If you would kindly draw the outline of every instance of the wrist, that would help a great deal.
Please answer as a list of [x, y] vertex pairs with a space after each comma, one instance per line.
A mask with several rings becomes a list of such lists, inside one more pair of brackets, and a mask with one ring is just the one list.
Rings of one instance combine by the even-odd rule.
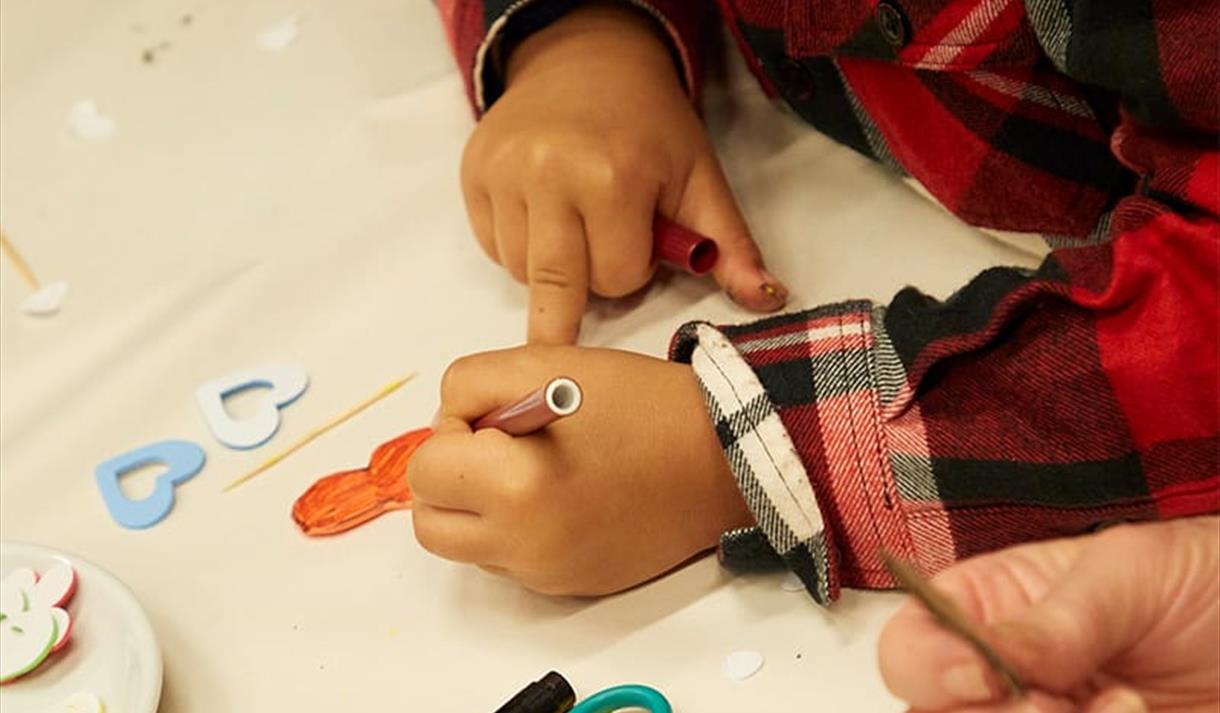
[[616, 68], [639, 66], [665, 81], [678, 81], [678, 75], [667, 40], [655, 21], [642, 11], [624, 2], [596, 2], [582, 4], [548, 26], [532, 34], [513, 49], [505, 60], [504, 73], [507, 89], [512, 83], [546, 71], [568, 71], [573, 68], [586, 73], [600, 65]]
[[695, 481], [690, 488], [691, 492], [701, 494], [693, 504], [698, 515], [690, 521], [700, 523], [700, 527], [690, 533], [696, 540], [694, 549], [703, 550], [716, 546], [725, 531], [754, 525], [754, 518], [747, 505], [727, 460], [714, 424], [711, 420], [697, 376], [689, 365], [674, 363], [675, 377], [680, 380], [684, 396], [675, 402], [682, 404], [682, 412], [678, 421], [689, 435], [691, 452], [685, 461], [690, 467], [690, 475]]

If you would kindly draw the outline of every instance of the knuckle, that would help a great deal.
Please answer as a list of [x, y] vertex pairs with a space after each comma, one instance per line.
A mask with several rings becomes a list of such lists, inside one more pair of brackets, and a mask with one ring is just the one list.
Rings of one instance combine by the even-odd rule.
[[412, 519], [414, 534], [418, 544], [425, 550], [437, 556], [444, 556], [442, 551], [443, 539], [437, 529], [433, 526], [434, 520], [426, 510], [420, 509], [415, 511]]
[[575, 286], [575, 281], [572, 275], [565, 269], [554, 265], [542, 264], [533, 266], [528, 277], [528, 282], [533, 285], [552, 288], [558, 291], [571, 291]]
[[483, 137], [483, 132], [477, 127], [464, 146], [460, 162], [460, 177], [463, 185], [471, 186], [476, 184], [488, 165], [484, 148], [486, 143]]
[[570, 147], [565, 147], [563, 141], [552, 139], [535, 139], [521, 152], [524, 166], [531, 183], [548, 188], [560, 188], [566, 186], [570, 181], [572, 170], [577, 152]]
[[615, 256], [596, 266], [590, 279], [590, 285], [593, 292], [601, 297], [614, 298], [621, 298], [636, 292], [646, 284], [651, 277], [652, 272], [650, 263], [631, 256]]
[[541, 485], [542, 478], [538, 477], [535, 473], [527, 471], [516, 471], [516, 477], [507, 477], [503, 484], [501, 494], [505, 505], [516, 513], [521, 514], [535, 510], [542, 500], [543, 492]]
[[450, 364], [442, 375], [440, 391], [442, 404], [452, 400], [459, 392], [465, 382], [466, 378], [473, 366], [473, 358], [468, 355], [457, 359]]
[[566, 596], [577, 594], [577, 591], [562, 580], [542, 577], [520, 582], [529, 590], [542, 595], [555, 597]]

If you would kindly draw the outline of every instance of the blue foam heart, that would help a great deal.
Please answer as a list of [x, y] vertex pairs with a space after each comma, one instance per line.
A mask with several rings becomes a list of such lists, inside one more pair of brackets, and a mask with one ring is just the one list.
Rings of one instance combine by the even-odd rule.
[[[176, 486], [194, 477], [202, 468], [206, 459], [204, 450], [193, 442], [178, 440], [166, 440], [136, 449], [110, 459], [98, 465], [95, 470], [95, 478], [103, 499], [113, 519], [122, 526], [131, 529], [142, 529], [150, 527], [161, 521], [173, 509]], [[168, 469], [157, 477], [153, 492], [143, 500], [134, 501], [124, 496], [118, 481], [126, 473], [140, 467], [155, 463], [164, 464]]]

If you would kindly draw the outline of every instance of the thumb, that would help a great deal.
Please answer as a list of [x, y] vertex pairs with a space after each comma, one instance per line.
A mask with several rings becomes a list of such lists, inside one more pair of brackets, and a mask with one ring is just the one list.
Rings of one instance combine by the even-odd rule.
[[[953, 600], [967, 618], [983, 625], [982, 637], [1013, 668], [1027, 687], [1052, 695], [1070, 694], [1141, 635], [1155, 606], [1137, 584], [1158, 574], [1142, 571], [1155, 557], [1135, 558], [1116, 566], [1116, 553], [1139, 552], [1133, 543], [1113, 540], [1127, 534], [1115, 532], [1099, 543], [1097, 535], [1027, 544], [971, 558], [944, 571], [932, 580], [945, 596]], [[878, 644], [878, 662], [886, 684], [894, 694], [920, 709], [932, 710], [996, 701], [1004, 695], [1003, 686], [977, 653], [960, 638], [947, 632], [920, 604], [909, 600], [886, 625]]]
[[1086, 683], [1111, 660], [1139, 641], [1151, 624], [1157, 607], [1152, 587], [1140, 586], [1140, 562], [1117, 563], [1112, 556], [1093, 556], [1086, 550], [1040, 600], [1019, 614], [994, 625], [988, 637], [1004, 657], [1024, 676], [1027, 683], [1049, 691], [1067, 693]]
[[673, 216], [676, 222], [710, 238], [717, 243], [719, 258], [713, 272], [714, 280], [738, 303], [752, 310], [766, 312], [777, 310], [787, 302], [788, 289], [766, 269], [761, 253], [751, 236], [718, 162], [713, 155], [695, 165], [691, 172]]

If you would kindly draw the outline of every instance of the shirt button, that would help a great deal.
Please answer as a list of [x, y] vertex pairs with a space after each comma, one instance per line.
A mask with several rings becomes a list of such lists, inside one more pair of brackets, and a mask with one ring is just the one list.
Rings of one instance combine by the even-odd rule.
[[893, 3], [883, 0], [875, 8], [875, 21], [884, 39], [893, 47], [900, 48], [907, 43], [907, 21], [901, 9]]
[[776, 67], [776, 76], [782, 88], [792, 101], [807, 102], [813, 98], [815, 86], [813, 76], [803, 64], [794, 58], [784, 57]]

